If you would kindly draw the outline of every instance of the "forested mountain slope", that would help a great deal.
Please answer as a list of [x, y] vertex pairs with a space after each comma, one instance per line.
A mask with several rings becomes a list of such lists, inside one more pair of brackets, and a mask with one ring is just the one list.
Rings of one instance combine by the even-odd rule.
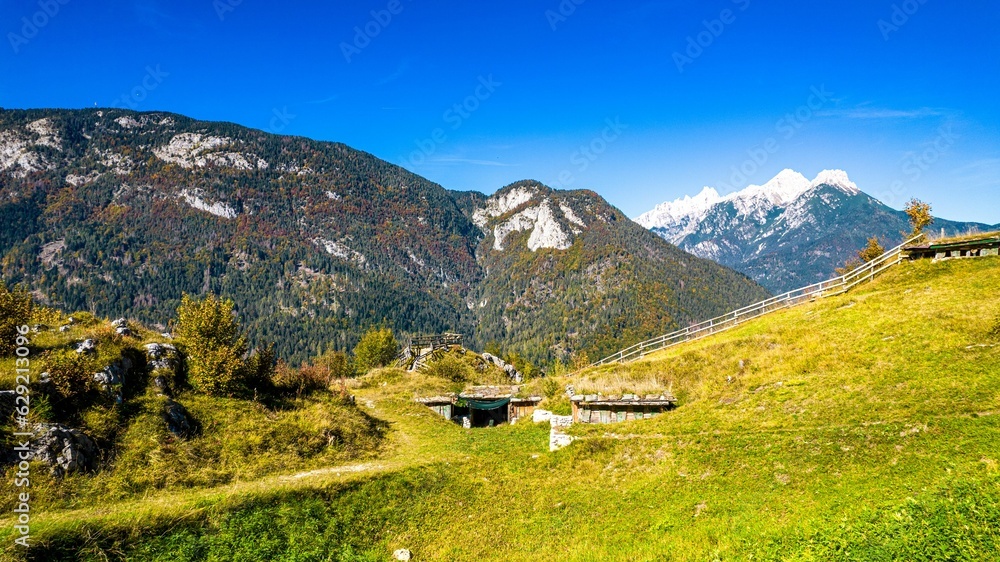
[[[630, 223], [593, 193], [589, 197], [609, 220], [588, 231], [581, 245], [523, 254], [540, 264], [525, 271], [507, 254], [491, 256], [483, 229], [471, 220], [487, 203], [483, 194], [453, 192], [371, 155], [340, 144], [274, 135], [232, 124], [204, 122], [173, 114], [98, 110], [5, 110], [0, 112], [0, 249], [4, 280], [28, 285], [40, 301], [72, 310], [88, 310], [104, 316], [125, 316], [166, 329], [182, 294], [214, 292], [234, 299], [254, 341], [273, 340], [281, 357], [297, 362], [328, 346], [351, 347], [364, 327], [385, 321], [399, 333], [458, 331], [480, 345], [489, 341], [515, 346], [539, 360], [594, 344], [603, 338], [572, 337], [603, 325], [619, 339], [618, 329], [647, 334], [763, 294], [760, 289], [722, 268], [703, 264], [649, 237], [640, 243]], [[525, 291], [533, 282], [523, 275], [538, 275], [550, 270], [564, 281], [550, 287], [564, 303], [600, 309], [573, 312], [557, 322], [528, 326], [516, 320], [561, 316], [549, 308], [528, 317], [504, 310], [511, 305], [535, 306], [519, 293], [489, 299], [497, 290]], [[623, 271], [614, 283], [656, 288], [657, 296], [633, 304], [571, 298], [591, 272], [613, 266]], [[651, 307], [660, 308], [637, 324], [624, 313]], [[557, 257], [572, 275], [542, 265]], [[633, 252], [623, 256], [623, 236], [633, 238]], [[506, 288], [494, 282], [503, 278], [520, 280]], [[676, 266], [661, 268], [667, 255]]]

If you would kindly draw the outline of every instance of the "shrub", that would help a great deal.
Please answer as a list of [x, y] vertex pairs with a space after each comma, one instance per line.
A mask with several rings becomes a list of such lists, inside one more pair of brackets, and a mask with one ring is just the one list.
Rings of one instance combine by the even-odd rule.
[[560, 395], [562, 390], [558, 381], [553, 378], [546, 378], [542, 384], [542, 391], [545, 398], [549, 399], [553, 399]]
[[311, 365], [305, 365], [298, 369], [293, 368], [281, 361], [274, 372], [273, 383], [278, 390], [288, 393], [292, 393], [299, 397], [328, 387], [329, 371], [324, 368]]
[[247, 389], [258, 393], [267, 391], [271, 389], [273, 376], [274, 376], [277, 359], [273, 344], [270, 344], [262, 348], [256, 350], [243, 362], [241, 380], [242, 385]]
[[93, 376], [86, 357], [71, 350], [49, 351], [42, 356], [42, 361], [59, 396], [64, 399], [75, 399], [89, 392], [94, 387]]
[[436, 360], [429, 364], [425, 372], [429, 375], [434, 376], [455, 382], [465, 382], [471, 380], [475, 375], [474, 369], [464, 361], [453, 353], [445, 353], [441, 358]]
[[356, 365], [363, 373], [372, 369], [388, 366], [394, 362], [398, 353], [398, 344], [391, 330], [387, 328], [376, 329], [372, 328], [363, 336], [354, 350]]
[[233, 302], [209, 295], [202, 299], [194, 299], [185, 294], [178, 310], [176, 334], [188, 357], [188, 382], [197, 390], [214, 396], [231, 396], [244, 393], [265, 391], [269, 386], [274, 372], [275, 358], [273, 346], [266, 347], [247, 357], [248, 345], [233, 311]]
[[885, 253], [885, 249], [882, 245], [877, 237], [873, 237], [868, 240], [867, 246], [859, 252], [858, 257], [864, 263], [868, 263], [883, 255]]
[[189, 351], [189, 379], [193, 387], [197, 390], [211, 395], [220, 396], [232, 395], [241, 392], [241, 377], [243, 373], [243, 363], [241, 359], [241, 354], [235, 346], [220, 346], [218, 347], [205, 347]]
[[33, 303], [29, 293], [22, 288], [16, 287], [12, 290], [8, 289], [4, 283], [0, 282], [0, 356], [8, 356], [13, 354], [17, 347], [16, 342], [18, 334], [18, 327], [29, 323], [32, 313]]
[[318, 367], [324, 368], [328, 370], [328, 383], [337, 379], [350, 378], [358, 374], [354, 364], [346, 353], [339, 351], [335, 351], [331, 350], [314, 359], [313, 364]]

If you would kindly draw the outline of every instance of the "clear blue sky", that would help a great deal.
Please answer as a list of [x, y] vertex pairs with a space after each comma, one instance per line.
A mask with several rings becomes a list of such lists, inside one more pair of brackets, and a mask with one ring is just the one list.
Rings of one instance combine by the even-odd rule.
[[[492, 191], [517, 179], [534, 178], [555, 186], [594, 189], [633, 217], [662, 201], [718, 185], [724, 193], [748, 183], [762, 183], [787, 166], [811, 177], [823, 168], [843, 168], [866, 191], [898, 207], [911, 196], [931, 201], [939, 216], [1000, 223], [1000, 3], [994, 1], [896, 0], [689, 0], [657, 1], [557, 0], [443, 3], [419, 0], [314, 2], [243, 0], [164, 1], [0, 0], [0, 106], [12, 108], [132, 105], [141, 110], [168, 110], [207, 120], [225, 120], [282, 133], [343, 142], [408, 168], [448, 188]], [[734, 168], [752, 172], [731, 182]]]

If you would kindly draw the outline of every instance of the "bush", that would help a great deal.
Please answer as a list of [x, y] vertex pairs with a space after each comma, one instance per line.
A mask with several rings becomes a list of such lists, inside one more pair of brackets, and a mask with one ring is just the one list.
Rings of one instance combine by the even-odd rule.
[[475, 371], [471, 366], [453, 353], [446, 353], [441, 358], [434, 361], [427, 366], [425, 373], [429, 375], [434, 376], [455, 382], [466, 382], [475, 377]]
[[559, 396], [562, 392], [562, 388], [558, 381], [553, 378], [546, 378], [542, 384], [542, 392], [544, 397], [548, 399], [553, 399]]
[[87, 393], [94, 388], [93, 374], [89, 368], [89, 363], [83, 355], [70, 350], [46, 352], [42, 357], [42, 361], [59, 396], [64, 399], [75, 399]]
[[385, 367], [395, 362], [398, 352], [398, 344], [391, 330], [387, 328], [377, 329], [373, 328], [366, 333], [354, 349], [355, 361], [358, 368], [363, 373], [375, 368]]
[[268, 346], [247, 357], [248, 345], [233, 312], [233, 302], [209, 295], [199, 300], [184, 294], [178, 313], [176, 332], [179, 341], [188, 358], [188, 382], [197, 390], [214, 396], [229, 396], [264, 391], [269, 388], [274, 371], [275, 357], [273, 346]]
[[10, 290], [0, 281], [0, 356], [8, 356], [13, 354], [17, 347], [18, 326], [27, 325], [31, 319], [33, 303], [29, 293], [20, 286]]
[[350, 378], [354, 377], [358, 374], [354, 364], [346, 353], [339, 351], [329, 351], [314, 359], [313, 364], [317, 367], [326, 369], [328, 372], [328, 383], [332, 383], [336, 379]]
[[904, 211], [908, 216], [913, 229], [910, 237], [921, 234], [926, 228], [934, 223], [934, 219], [931, 205], [914, 198], [907, 202]]
[[868, 263], [882, 256], [886, 251], [876, 236], [869, 239], [866, 247], [858, 253], [859, 259], [864, 263]]
[[328, 387], [329, 371], [326, 369], [312, 365], [307, 365], [297, 369], [291, 367], [284, 362], [280, 362], [274, 372], [273, 383], [278, 390], [288, 393], [294, 394], [299, 397]]

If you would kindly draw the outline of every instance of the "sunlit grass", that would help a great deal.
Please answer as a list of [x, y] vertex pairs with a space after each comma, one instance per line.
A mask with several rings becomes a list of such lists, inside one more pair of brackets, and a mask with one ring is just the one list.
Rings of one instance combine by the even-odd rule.
[[[419, 560], [997, 560], [1000, 552], [1000, 352], [993, 330], [1000, 314], [1000, 257], [935, 263], [908, 263], [846, 295], [808, 304], [627, 364], [593, 369], [553, 387], [602, 388], [613, 394], [628, 385], [660, 385], [678, 396], [678, 409], [650, 420], [571, 428], [579, 441], [555, 453], [548, 453], [548, 427], [522, 423], [489, 430], [465, 430], [412, 401], [417, 394], [452, 391], [455, 384], [395, 370], [378, 371], [353, 385], [359, 407], [387, 425], [386, 439], [375, 455], [351, 461], [324, 459], [326, 466], [287, 468], [269, 465], [272, 475], [252, 471], [219, 484], [171, 482], [142, 496], [110, 502], [97, 486], [39, 515], [35, 529], [48, 559], [210, 560], [385, 560], [395, 548], [410, 548]], [[314, 426], [323, 410], [310, 405], [303, 413]]]

